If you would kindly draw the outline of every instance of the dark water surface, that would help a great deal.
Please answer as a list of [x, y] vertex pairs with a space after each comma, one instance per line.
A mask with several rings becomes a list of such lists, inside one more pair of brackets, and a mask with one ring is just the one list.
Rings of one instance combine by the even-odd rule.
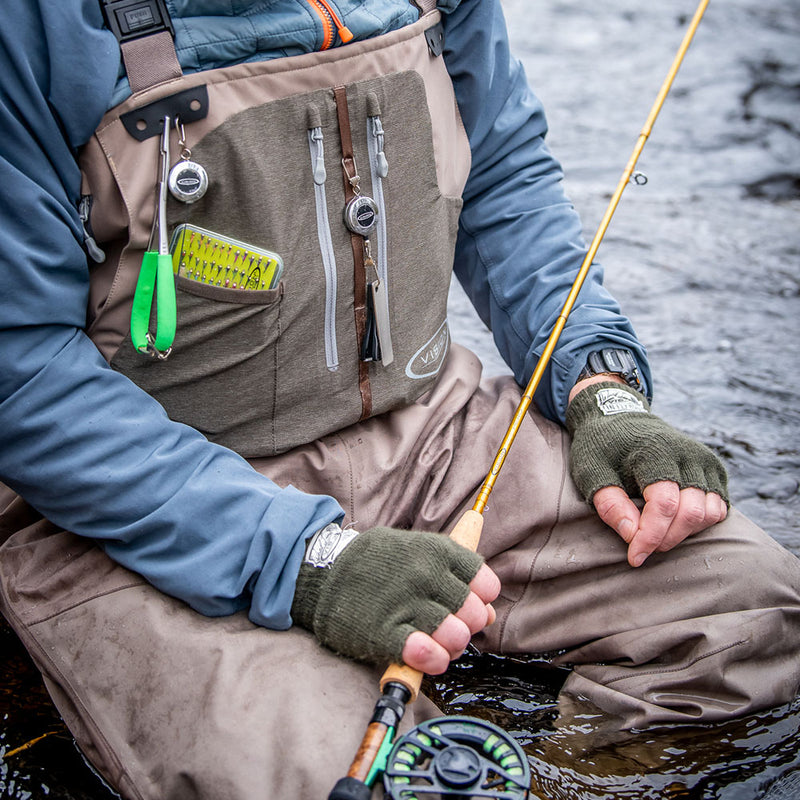
[[[638, 165], [650, 182], [628, 188], [598, 256], [606, 267], [606, 282], [633, 321], [650, 354], [656, 381], [655, 411], [720, 452], [730, 471], [733, 502], [795, 554], [800, 555], [800, 403], [800, 49], [800, 0], [719, 0], [712, 2]], [[502, 726], [524, 747], [532, 766], [532, 796], [557, 800], [646, 800], [664, 798], [744, 800], [793, 800], [800, 797], [800, 702], [723, 725], [639, 735], [628, 741], [604, 744], [598, 718], [588, 709], [569, 726], [554, 731], [555, 699], [564, 675], [533, 661], [468, 656], [427, 687], [447, 712], [480, 716]], [[584, 220], [588, 240], [592, 237], [695, 8], [693, 2], [646, 3], [639, 0], [504, 0], [515, 47], [548, 111], [551, 147], [565, 166], [567, 189]], [[83, 763], [47, 697], [37, 673], [9, 630], [0, 624], [0, 799], [106, 800], [113, 796]], [[490, 375], [506, 371], [485, 330], [454, 286], [450, 311], [455, 337], [480, 354]]]

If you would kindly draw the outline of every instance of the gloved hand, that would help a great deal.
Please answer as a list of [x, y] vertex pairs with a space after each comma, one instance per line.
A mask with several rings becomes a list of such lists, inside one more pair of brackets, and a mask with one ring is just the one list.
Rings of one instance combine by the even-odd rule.
[[327, 559], [318, 559], [312, 546], [300, 568], [291, 614], [295, 623], [313, 632], [322, 644], [339, 653], [359, 660], [376, 663], [388, 660], [401, 664], [404, 644], [413, 631], [432, 634], [447, 616], [459, 610], [470, 593], [469, 584], [483, 563], [482, 557], [457, 544], [445, 535], [377, 527], [361, 533], [344, 531], [355, 535], [329, 564], [318, 566], [308, 562], [324, 563]]
[[[710, 449], [677, 430], [651, 412], [646, 399], [630, 387], [611, 381], [602, 381], [586, 387], [575, 395], [567, 410], [567, 427], [572, 435], [571, 458], [571, 474], [581, 494], [596, 507], [602, 518], [631, 543], [644, 528], [645, 534], [629, 556], [631, 563], [636, 567], [654, 550], [667, 550], [687, 536], [723, 519], [728, 502], [727, 473], [722, 463]], [[643, 496], [647, 502], [641, 516], [632, 503], [619, 502], [619, 491], [603, 491], [604, 509], [597, 499], [603, 487], [620, 487], [630, 497]], [[666, 486], [663, 482], [674, 484], [660, 493], [658, 512], [663, 519], [656, 519], [656, 510], [649, 509], [648, 487], [658, 484], [660, 489]], [[682, 498], [695, 507], [679, 511]], [[646, 530], [645, 521], [648, 516], [654, 519], [652, 530]], [[671, 519], [665, 508], [674, 505]]]

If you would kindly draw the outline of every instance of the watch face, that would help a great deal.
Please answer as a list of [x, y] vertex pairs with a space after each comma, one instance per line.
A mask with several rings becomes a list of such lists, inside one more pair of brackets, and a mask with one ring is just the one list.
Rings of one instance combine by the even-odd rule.
[[306, 552], [304, 562], [313, 566], [323, 568], [331, 565], [336, 558], [359, 533], [351, 528], [343, 529], [336, 523], [332, 523], [316, 533], [309, 541]]

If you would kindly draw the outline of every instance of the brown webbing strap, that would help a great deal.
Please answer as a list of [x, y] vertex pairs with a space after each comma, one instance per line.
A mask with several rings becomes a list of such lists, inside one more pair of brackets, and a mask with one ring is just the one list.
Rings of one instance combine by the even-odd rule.
[[434, 10], [437, 6], [437, 0], [414, 0], [415, 5], [419, 7], [422, 14], [428, 13]]
[[182, 71], [177, 56], [173, 40], [169, 32], [164, 31], [150, 36], [146, 36], [123, 43], [120, 47], [131, 90], [135, 93], [172, 79], [181, 77]]
[[[372, 412], [372, 399], [368, 363], [359, 358], [366, 328], [367, 311], [366, 306], [366, 274], [364, 262], [364, 240], [360, 235], [351, 232], [351, 243], [354, 265], [354, 310], [357, 339], [357, 349], [359, 360], [359, 386], [362, 402], [361, 420], [368, 418]], [[352, 179], [357, 176], [356, 164], [353, 149], [351, 128], [345, 87], [341, 86], [334, 89], [341, 145], [345, 202], [348, 203], [356, 196]]]

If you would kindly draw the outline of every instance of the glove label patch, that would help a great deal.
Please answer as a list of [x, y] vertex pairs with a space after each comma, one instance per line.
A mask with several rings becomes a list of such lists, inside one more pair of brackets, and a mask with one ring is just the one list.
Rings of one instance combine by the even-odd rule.
[[324, 528], [318, 531], [309, 539], [305, 554], [304, 563], [320, 568], [329, 567], [350, 542], [359, 534], [351, 528], [343, 529], [336, 523], [331, 523]]
[[596, 401], [599, 408], [602, 413], [607, 416], [623, 413], [648, 413], [642, 401], [625, 389], [608, 388], [599, 389], [596, 395]]

